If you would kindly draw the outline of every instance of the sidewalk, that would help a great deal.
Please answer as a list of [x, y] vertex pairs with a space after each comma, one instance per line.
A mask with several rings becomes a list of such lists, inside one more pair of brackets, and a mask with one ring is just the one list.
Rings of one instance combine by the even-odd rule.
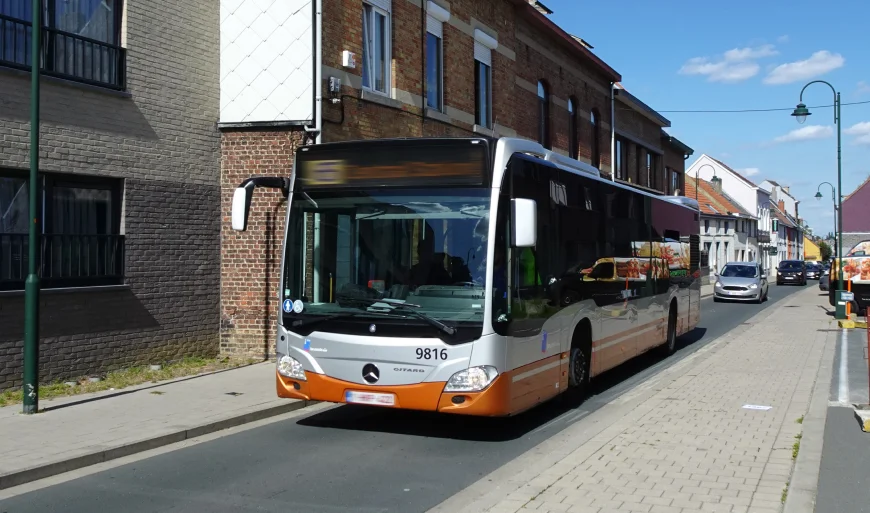
[[[829, 307], [815, 289], [807, 289], [756, 315], [752, 319], [640, 385], [430, 511], [442, 513], [479, 512], [614, 512], [683, 513], [699, 511], [773, 513], [782, 511], [787, 498], [786, 512], [811, 513], [818, 475], [833, 353], [839, 329], [823, 307]], [[793, 450], [800, 440], [796, 473]], [[803, 440], [795, 437], [804, 431]]]
[[43, 412], [32, 416], [22, 415], [20, 404], [0, 409], [0, 472], [0, 490], [9, 487], [221, 430], [288, 412], [306, 406], [305, 402], [277, 398], [274, 388], [274, 364], [268, 362], [231, 370], [154, 384], [148, 384], [112, 392], [103, 392], [39, 402]]

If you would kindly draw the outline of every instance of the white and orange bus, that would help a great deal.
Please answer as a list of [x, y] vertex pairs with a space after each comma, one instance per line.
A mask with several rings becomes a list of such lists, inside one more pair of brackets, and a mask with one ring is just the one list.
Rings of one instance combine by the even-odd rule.
[[232, 228], [245, 231], [253, 190], [258, 187], [280, 187], [288, 198], [280, 290], [281, 304], [276, 340], [276, 386], [279, 397], [484, 416], [514, 415], [565, 392], [583, 392], [592, 378], [653, 348], [672, 354], [676, 337], [694, 328], [699, 320], [699, 213], [694, 199], [657, 195], [601, 178], [596, 168], [556, 154], [529, 140], [474, 137], [377, 140], [321, 144], [299, 148], [290, 177], [247, 179], [235, 192], [232, 209]]

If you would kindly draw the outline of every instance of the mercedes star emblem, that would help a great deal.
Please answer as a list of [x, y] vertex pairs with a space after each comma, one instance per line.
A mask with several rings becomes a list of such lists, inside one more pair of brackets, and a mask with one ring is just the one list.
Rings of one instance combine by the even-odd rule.
[[377, 328], [375, 324], [371, 324], [369, 327], [369, 332], [371, 333], [375, 333]]
[[366, 364], [363, 368], [362, 372], [363, 378], [367, 383], [372, 384], [376, 383], [379, 379], [379, 369], [373, 364]]

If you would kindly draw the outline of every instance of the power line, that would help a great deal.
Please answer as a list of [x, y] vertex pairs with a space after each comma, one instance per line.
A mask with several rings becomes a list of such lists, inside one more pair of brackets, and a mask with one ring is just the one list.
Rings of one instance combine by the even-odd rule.
[[[751, 109], [721, 110], [658, 110], [659, 113], [747, 113], [764, 112], [787, 111], [793, 111], [795, 107], [790, 107], [786, 108]], [[841, 103], [841, 106], [857, 105], [866, 104], [870, 104], [870, 100], [865, 101]], [[808, 107], [808, 109], [818, 109], [822, 108], [833, 107], [833, 103], [827, 105], [823, 105]]]

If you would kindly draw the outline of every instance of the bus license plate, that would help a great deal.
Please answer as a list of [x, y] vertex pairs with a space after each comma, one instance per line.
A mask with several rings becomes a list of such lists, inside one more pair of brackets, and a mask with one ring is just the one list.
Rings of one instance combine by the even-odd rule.
[[385, 393], [362, 392], [352, 391], [346, 391], [345, 396], [345, 402], [350, 403], [385, 406], [395, 406], [395, 397], [393, 394]]

